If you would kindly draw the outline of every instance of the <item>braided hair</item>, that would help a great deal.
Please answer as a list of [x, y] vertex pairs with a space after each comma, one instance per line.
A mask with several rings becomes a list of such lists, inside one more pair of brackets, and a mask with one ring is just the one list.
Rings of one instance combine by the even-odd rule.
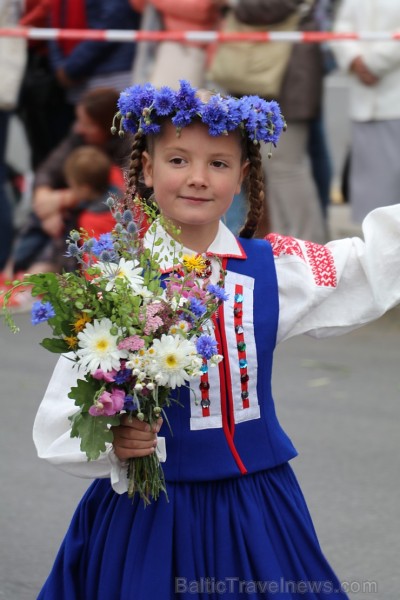
[[255, 234], [261, 217], [263, 213], [269, 229], [270, 229], [269, 216], [266, 202], [265, 201], [265, 192], [264, 175], [262, 165], [262, 161], [259, 144], [254, 145], [251, 141], [247, 141], [247, 157], [250, 163], [248, 176], [245, 183], [248, 199], [249, 207], [245, 222], [243, 226], [239, 232], [239, 236], [245, 238], [252, 238]]
[[146, 138], [140, 133], [136, 133], [133, 140], [130, 157], [130, 161], [128, 175], [127, 196], [134, 196], [137, 192], [140, 196], [144, 195], [145, 189], [144, 183], [142, 177], [142, 155], [146, 148]]

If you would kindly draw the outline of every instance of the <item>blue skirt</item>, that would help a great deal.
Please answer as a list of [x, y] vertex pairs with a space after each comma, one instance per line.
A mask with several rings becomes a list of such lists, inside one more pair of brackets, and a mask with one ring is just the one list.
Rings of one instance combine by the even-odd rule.
[[344, 600], [348, 597], [341, 591], [339, 582], [323, 555], [304, 499], [291, 467], [286, 464], [264, 472], [215, 482], [168, 483], [169, 503], [163, 497], [145, 509], [140, 500], [117, 494], [112, 490], [109, 480], [97, 480], [91, 485], [79, 504], [50, 574], [37, 600], [218, 600], [222, 597], [231, 600]]

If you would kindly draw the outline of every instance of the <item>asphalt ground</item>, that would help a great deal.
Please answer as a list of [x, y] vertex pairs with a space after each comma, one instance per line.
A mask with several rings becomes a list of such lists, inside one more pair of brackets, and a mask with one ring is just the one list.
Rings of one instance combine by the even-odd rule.
[[[273, 384], [278, 416], [297, 447], [300, 456], [291, 461], [306, 497], [323, 550], [342, 581], [351, 584], [351, 600], [398, 600], [400, 585], [400, 509], [399, 500], [400, 484], [399, 465], [400, 379], [399, 358], [400, 310], [396, 309], [376, 322], [344, 336], [319, 340], [302, 336], [286, 342], [277, 349]], [[63, 473], [37, 458], [31, 434], [34, 417], [57, 357], [39, 346], [47, 325], [32, 327], [28, 313], [14, 317], [21, 330], [19, 334], [10, 333], [4, 322], [0, 322], [0, 355], [1, 404], [0, 471], [1, 490], [0, 503], [0, 600], [33, 600], [48, 573], [77, 503], [89, 482]]]

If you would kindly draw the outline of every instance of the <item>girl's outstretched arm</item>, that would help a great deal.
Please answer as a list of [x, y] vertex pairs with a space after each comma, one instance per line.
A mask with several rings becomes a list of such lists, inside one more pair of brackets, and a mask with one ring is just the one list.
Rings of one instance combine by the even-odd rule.
[[390, 309], [400, 303], [400, 204], [376, 209], [367, 215], [363, 223], [364, 240], [356, 237], [332, 241], [324, 246], [271, 233], [267, 238], [271, 242], [275, 258], [278, 283], [280, 308], [278, 332], [278, 342], [304, 333], [319, 337], [342, 334], [378, 318]]

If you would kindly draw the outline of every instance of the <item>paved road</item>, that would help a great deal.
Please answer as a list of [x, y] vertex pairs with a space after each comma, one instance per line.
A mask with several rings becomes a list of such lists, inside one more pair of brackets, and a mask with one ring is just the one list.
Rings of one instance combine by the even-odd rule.
[[[301, 337], [286, 342], [277, 350], [274, 385], [278, 415], [301, 454], [292, 462], [308, 502], [323, 548], [342, 581], [353, 582], [352, 600], [398, 600], [400, 585], [399, 559], [400, 549], [399, 466], [400, 379], [399, 358], [400, 310], [396, 309], [377, 322], [343, 337], [319, 340]], [[0, 501], [0, 600], [33, 600], [47, 574], [76, 504], [88, 483], [60, 472], [36, 457], [31, 437], [33, 419], [56, 358], [38, 345], [46, 326], [31, 327], [28, 315], [19, 315], [15, 318], [23, 331], [16, 336], [9, 332], [4, 323], [0, 322], [0, 364], [2, 417], [0, 442], [2, 491]], [[368, 581], [377, 582], [378, 593], [357, 592]]]

